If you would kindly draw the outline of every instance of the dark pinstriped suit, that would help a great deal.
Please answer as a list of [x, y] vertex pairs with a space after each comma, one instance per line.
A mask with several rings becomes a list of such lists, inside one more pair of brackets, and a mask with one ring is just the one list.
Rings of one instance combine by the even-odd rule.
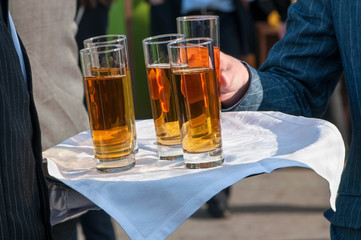
[[350, 109], [352, 124], [352, 141], [346, 167], [343, 173], [339, 189], [339, 195], [336, 202], [336, 212], [329, 210], [324, 214], [331, 222], [331, 233], [332, 239], [361, 239], [361, 124], [361, 0], [299, 0], [290, 7], [287, 21], [288, 31], [284, 38], [272, 49], [267, 60], [258, 72], [251, 68], [252, 77], [249, 92], [242, 102], [231, 110], [277, 110], [297, 115], [314, 116], [321, 116], [326, 107], [328, 100], [342, 73], [345, 75], [346, 83], [349, 96]]
[[7, 12], [7, 1], [1, 0], [0, 27], [0, 239], [50, 239], [50, 232], [48, 195], [44, 177], [41, 168], [41, 154], [40, 131], [36, 111], [32, 94], [31, 75], [29, 61], [26, 56], [25, 50], [23, 49], [25, 63], [27, 71], [28, 88], [26, 87], [22, 73], [18, 56], [15, 49], [8, 25]]

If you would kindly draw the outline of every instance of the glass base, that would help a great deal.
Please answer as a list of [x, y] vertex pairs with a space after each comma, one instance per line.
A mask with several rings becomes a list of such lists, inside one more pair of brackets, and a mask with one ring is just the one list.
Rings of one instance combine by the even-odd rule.
[[158, 145], [157, 148], [158, 148], [159, 158], [161, 160], [183, 160], [183, 152], [182, 147], [181, 145], [167, 146], [162, 145]]
[[138, 153], [139, 150], [138, 141], [139, 140], [135, 139], [133, 141], [134, 150], [134, 154]]
[[222, 148], [217, 148], [217, 149], [210, 152], [200, 153], [190, 153], [184, 152], [184, 158], [185, 166], [190, 169], [210, 168], [215, 167], [222, 165], [224, 161]]
[[110, 160], [102, 160], [96, 159], [96, 167], [98, 171], [105, 173], [112, 173], [119, 172], [123, 171], [128, 170], [135, 166], [135, 159], [134, 154], [132, 154], [128, 156], [120, 159]]

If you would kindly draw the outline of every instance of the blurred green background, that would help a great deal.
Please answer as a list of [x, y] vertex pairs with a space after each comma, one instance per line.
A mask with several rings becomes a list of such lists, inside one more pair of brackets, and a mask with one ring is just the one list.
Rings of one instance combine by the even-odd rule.
[[[141, 119], [152, 118], [147, 79], [142, 44], [142, 40], [147, 37], [149, 37], [150, 23], [149, 21], [150, 17], [150, 11], [149, 4], [143, 0], [132, 0], [131, 14], [125, 12], [125, 0], [114, 0], [109, 13], [108, 34], [123, 34], [127, 35], [128, 41], [128, 47], [133, 89], [135, 110], [136, 119]], [[126, 20], [126, 16], [130, 15], [131, 19]], [[126, 29], [129, 28], [129, 23], [131, 23], [131, 29]]]

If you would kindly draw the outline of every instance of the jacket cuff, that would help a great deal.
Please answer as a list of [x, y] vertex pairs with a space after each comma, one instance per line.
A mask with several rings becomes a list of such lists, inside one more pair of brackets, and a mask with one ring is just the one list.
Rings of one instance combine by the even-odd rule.
[[261, 104], [263, 97], [263, 90], [260, 78], [257, 71], [246, 63], [247, 62], [241, 61], [242, 64], [244, 64], [249, 74], [250, 84], [250, 85], [245, 95], [234, 105], [228, 108], [225, 108], [221, 110], [223, 111], [253, 111], [258, 110]]

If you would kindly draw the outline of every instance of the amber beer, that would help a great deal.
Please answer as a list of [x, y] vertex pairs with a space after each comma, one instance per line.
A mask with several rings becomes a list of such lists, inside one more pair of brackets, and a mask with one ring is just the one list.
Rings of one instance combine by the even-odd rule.
[[181, 143], [179, 125], [175, 104], [174, 93], [171, 83], [171, 70], [169, 64], [158, 64], [156, 65], [151, 65], [147, 67], [148, 82], [149, 86], [150, 98], [151, 103], [157, 141], [157, 145], [166, 146], [180, 145]]
[[85, 48], [80, 50], [80, 56], [89, 116], [89, 120], [94, 149], [94, 158], [96, 161], [96, 169], [102, 172], [118, 172], [132, 168], [135, 164], [132, 117], [134, 117], [134, 111], [132, 107], [131, 95], [132, 91], [126, 71], [126, 57], [125, 48], [121, 45], [104, 45]]
[[169, 55], [171, 66], [173, 83], [176, 93], [177, 111], [180, 124], [182, 144], [184, 161], [187, 168], [206, 168], [219, 166], [224, 162], [223, 158], [220, 117], [220, 90], [216, 75], [214, 56], [213, 42], [211, 38], [193, 38], [187, 39], [179, 40], [168, 45]]
[[127, 94], [129, 105], [132, 125], [132, 133], [134, 149], [134, 153], [137, 153], [139, 150], [137, 138], [136, 128], [135, 117], [135, 113], [133, 99], [132, 89], [131, 78], [130, 70], [128, 67], [126, 71], [127, 81], [127, 85], [128, 83], [127, 89], [130, 89]]
[[[84, 45], [86, 48], [104, 45], [114, 44], [118, 44], [122, 46], [123, 47], [125, 52], [124, 59], [126, 66], [126, 74], [128, 78], [128, 83], [130, 86], [130, 90], [132, 84], [129, 65], [128, 60], [127, 39], [125, 35], [113, 34], [109, 34], [105, 35], [102, 35], [93, 37], [86, 39], [83, 41]], [[134, 153], [138, 153], [138, 144], [136, 131], [135, 116], [134, 110], [133, 97], [132, 92], [129, 92], [129, 100], [132, 114], [132, 129], [133, 135]]]
[[180, 111], [183, 112], [181, 126], [181, 133], [183, 137], [182, 144], [184, 153], [200, 153], [213, 151], [222, 147], [221, 136], [220, 114], [218, 106], [219, 104], [219, 96], [215, 81], [215, 73], [213, 69], [205, 68], [199, 68], [197, 69], [177, 70], [173, 71], [176, 88], [179, 89], [177, 97], [179, 102]]
[[106, 69], [100, 68], [98, 69], [92, 69], [92, 77], [86, 77], [84, 78], [88, 107], [88, 111], [90, 119], [90, 126], [93, 138], [95, 158], [100, 159], [103, 161], [110, 160], [119, 159], [130, 154], [132, 151], [133, 146], [132, 142], [131, 111], [130, 103], [127, 101], [129, 92], [131, 91], [125, 75], [119, 75], [119, 69]]
[[158, 153], [161, 160], [183, 160], [183, 153], [181, 143], [180, 131], [178, 117], [176, 107], [175, 96], [172, 82], [172, 77], [168, 54], [167, 45], [171, 42], [184, 37], [182, 34], [163, 34], [146, 38], [142, 41], [143, 45], [145, 64], [147, 72], [150, 100], [152, 108], [152, 113], [154, 122]]
[[216, 77], [219, 83], [220, 83], [220, 48], [218, 47], [214, 47], [214, 55], [215, 65]]

